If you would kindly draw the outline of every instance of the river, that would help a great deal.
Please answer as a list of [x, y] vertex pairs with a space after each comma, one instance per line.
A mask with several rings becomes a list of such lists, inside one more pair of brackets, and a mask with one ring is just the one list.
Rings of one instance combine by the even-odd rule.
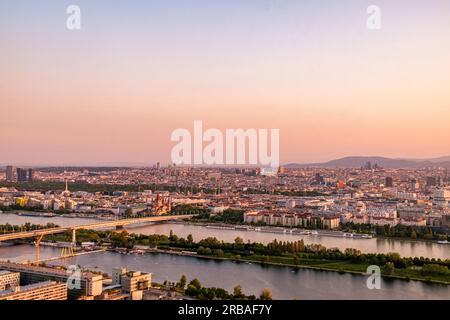
[[[270, 288], [275, 299], [450, 299], [450, 286], [423, 283], [425, 282], [382, 279], [380, 290], [369, 290], [366, 285], [367, 277], [360, 275], [342, 274], [333, 272], [302, 269], [296, 270], [287, 267], [265, 266], [240, 262], [207, 260], [191, 257], [162, 254], [134, 255], [126, 255], [109, 252], [100, 252], [71, 258], [64, 261], [53, 261], [52, 264], [78, 264], [88, 269], [99, 270], [111, 274], [112, 268], [120, 267], [152, 273], [154, 282], [178, 281], [182, 273], [189, 279], [198, 278], [204, 286], [222, 287], [231, 292], [236, 284], [241, 284], [245, 293], [259, 295], [263, 288]], [[421, 242], [378, 239], [355, 240], [321, 236], [295, 236], [242, 231], [209, 229], [201, 226], [168, 223], [139, 226], [132, 226], [127, 228], [129, 232], [148, 234], [169, 234], [171, 229], [177, 235], [185, 237], [191, 233], [196, 241], [211, 235], [225, 241], [233, 241], [238, 235], [246, 240], [268, 243], [275, 238], [282, 240], [304, 239], [306, 243], [320, 243], [328, 247], [353, 247], [365, 252], [382, 252], [397, 251], [403, 256], [413, 256], [420, 255], [431, 257], [450, 258], [449, 246]], [[63, 226], [92, 223], [93, 219], [56, 217], [50, 218], [17, 216], [10, 214], [0, 214], [0, 223], [21, 224], [28, 222], [35, 224], [43, 224], [50, 222]], [[28, 245], [0, 246], [0, 259], [21, 262], [34, 259], [35, 247]], [[60, 249], [41, 246], [41, 259], [60, 256]]]
[[[53, 263], [69, 265], [78, 264], [88, 269], [102, 271], [111, 274], [113, 267], [125, 267], [129, 269], [153, 273], [153, 281], [161, 283], [165, 280], [177, 282], [183, 273], [188, 279], [199, 278], [203, 286], [212, 287], [221, 287], [231, 292], [236, 284], [240, 284], [246, 294], [252, 294], [259, 295], [263, 288], [269, 288], [275, 299], [416, 299], [450, 299], [450, 286], [431, 284], [415, 281], [391, 280], [382, 280], [380, 290], [369, 290], [366, 285], [367, 277], [361, 275], [341, 274], [336, 272], [318, 271], [304, 269], [294, 270], [288, 267], [264, 266], [239, 262], [206, 260], [192, 257], [168, 255], [164, 254], [128, 255], [109, 252], [100, 252], [76, 257]], [[18, 245], [9, 247], [0, 247], [0, 255], [2, 259], [20, 262], [34, 259], [35, 247], [28, 245]], [[41, 247], [41, 258], [57, 257], [60, 253], [59, 249], [47, 247]]]
[[[295, 235], [266, 233], [251, 231], [221, 230], [192, 225], [187, 225], [176, 223], [166, 223], [164, 224], [151, 224], [125, 227], [129, 232], [140, 234], [162, 234], [169, 235], [171, 229], [175, 235], [182, 237], [187, 237], [190, 233], [196, 241], [209, 237], [215, 237], [226, 242], [233, 242], [236, 237], [240, 237], [247, 241], [267, 243], [276, 239], [280, 241], [292, 241], [302, 239], [308, 244], [314, 243], [321, 244], [328, 248], [337, 248], [344, 250], [347, 248], [354, 248], [366, 253], [380, 253], [397, 252], [404, 257], [424, 257], [433, 258], [450, 259], [450, 245], [437, 244], [436, 242], [430, 242], [381, 238], [363, 239], [355, 239], [325, 236], [315, 235]], [[49, 222], [62, 226], [67, 226], [87, 224], [93, 223], [94, 219], [80, 218], [71, 218], [51, 217], [53, 218], [20, 216], [13, 214], [0, 214], [0, 224], [9, 223], [13, 225], [19, 225], [29, 222], [33, 224], [45, 224]]]

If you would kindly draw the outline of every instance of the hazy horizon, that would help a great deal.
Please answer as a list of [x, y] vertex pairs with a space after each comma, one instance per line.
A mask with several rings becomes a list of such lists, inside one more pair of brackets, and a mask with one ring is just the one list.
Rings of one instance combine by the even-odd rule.
[[[135, 162], [131, 161], [129, 162], [96, 162], [98, 163], [91, 162], [69, 163], [26, 163], [22, 162], [10, 163], [6, 163], [0, 162], [0, 167], [5, 167], [9, 165], [16, 167], [122, 167], [150, 167], [155, 165], [159, 162]], [[372, 155], [372, 156], [363, 155], [351, 156], [347, 156], [330, 159], [324, 161], [312, 162], [300, 162], [298, 161], [281, 163], [280, 165], [299, 164], [299, 165], [306, 164], [325, 163], [330, 161], [348, 158], [384, 158], [396, 160], [424, 161], [431, 160], [437, 160], [441, 158], [443, 162], [450, 161], [450, 156], [444, 156], [425, 158], [412, 158], [408, 157], [392, 158], [381, 156]], [[223, 168], [228, 167], [259, 167], [256, 165], [214, 165], [210, 166], [204, 165], [191, 165], [193, 166], [185, 165], [180, 167], [219, 167]], [[160, 165], [164, 167], [170, 164], [170, 162], [160, 162]]]
[[[57, 165], [84, 163], [170, 163], [170, 133], [177, 128], [192, 129], [194, 120], [202, 120], [207, 128], [280, 128], [280, 163], [318, 163], [349, 156], [373, 154], [391, 158], [435, 158], [450, 154], [450, 40], [450, 2], [445, 0], [421, 1], [417, 0], [379, 1], [286, 0], [212, 1], [203, 0], [131, 1], [67, 1], [45, 0], [41, 1], [3, 0], [0, 4], [0, 138], [0, 164], [27, 165]], [[72, 3], [81, 7], [82, 27], [78, 32], [66, 29], [66, 9]], [[382, 10], [381, 31], [366, 28], [367, 6], [377, 4]]]

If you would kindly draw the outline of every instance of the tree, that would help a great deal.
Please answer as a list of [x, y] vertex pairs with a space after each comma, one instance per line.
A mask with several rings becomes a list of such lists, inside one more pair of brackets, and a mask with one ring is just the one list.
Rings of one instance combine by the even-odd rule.
[[233, 293], [233, 297], [236, 299], [240, 299], [244, 297], [245, 297], [245, 296], [242, 291], [242, 287], [240, 285], [236, 285], [234, 288]]
[[266, 288], [264, 289], [263, 290], [261, 294], [260, 297], [261, 300], [272, 300], [272, 294], [270, 290]]
[[184, 289], [186, 285], [187, 280], [185, 275], [183, 274], [180, 279], [179, 282], [179, 287], [182, 289]]
[[127, 217], [131, 217], [133, 215], [133, 211], [132, 208], [127, 208], [125, 212], [125, 216]]
[[234, 241], [236, 245], [240, 245], [244, 244], [244, 240], [240, 237], [236, 237]]
[[192, 296], [194, 297], [198, 295], [200, 291], [200, 290], [195, 287], [194, 285], [190, 284], [189, 284], [185, 292], [188, 296]]
[[394, 265], [395, 264], [391, 262], [387, 262], [384, 266], [383, 269], [383, 273], [387, 275], [393, 275], [395, 270]]
[[192, 280], [189, 284], [191, 285], [198, 290], [200, 290], [202, 287], [200, 282], [198, 278], [196, 278]]
[[192, 234], [190, 234], [187, 236], [187, 240], [189, 243], [193, 243], [194, 242]]
[[212, 254], [212, 250], [208, 247], [204, 248], [206, 247], [201, 246], [197, 249], [197, 253], [200, 255], [210, 255]]
[[450, 272], [448, 268], [449, 267], [439, 265], [437, 264], [425, 264], [422, 268], [420, 272], [424, 275], [434, 274], [435, 275], [448, 275]]

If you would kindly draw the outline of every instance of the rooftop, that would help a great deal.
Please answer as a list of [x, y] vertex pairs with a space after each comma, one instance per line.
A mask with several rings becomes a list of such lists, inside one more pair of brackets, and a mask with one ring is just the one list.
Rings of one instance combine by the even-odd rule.
[[[46, 282], [41, 282], [23, 286], [17, 288], [19, 289], [17, 292], [22, 292], [36, 289], [54, 285], [58, 283], [54, 281], [44, 281]], [[11, 294], [16, 292], [17, 291], [14, 289], [7, 289], [9, 290], [0, 291], [0, 296], [3, 296]]]

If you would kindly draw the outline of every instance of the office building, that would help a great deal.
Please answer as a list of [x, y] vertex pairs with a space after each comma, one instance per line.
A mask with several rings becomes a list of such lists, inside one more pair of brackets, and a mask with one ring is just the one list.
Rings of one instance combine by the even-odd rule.
[[139, 271], [129, 271], [124, 268], [117, 268], [113, 269], [112, 280], [114, 285], [121, 285], [122, 291], [130, 295], [132, 300], [141, 300], [143, 290], [146, 290], [151, 287], [151, 280], [152, 278], [150, 273], [143, 273]]
[[429, 177], [431, 176], [427, 177], [426, 178], [426, 186], [428, 187], [437, 186], [437, 181], [435, 177]]
[[27, 170], [22, 168], [18, 168], [16, 169], [17, 175], [17, 181], [19, 182], [23, 182], [27, 181]]
[[319, 173], [317, 173], [316, 172], [315, 177], [314, 179], [316, 183], [321, 184], [325, 182], [323, 181], [325, 181], [323, 176]]
[[33, 181], [34, 177], [34, 170], [30, 168], [29, 170], [28, 168], [28, 177], [27, 177], [29, 182]]
[[446, 208], [449, 206], [450, 202], [450, 191], [445, 189], [441, 189], [439, 190], [435, 190], [434, 194], [433, 195], [433, 205], [442, 208]]
[[386, 177], [385, 182], [385, 186], [391, 188], [389, 187], [393, 187], [393, 178], [391, 177]]
[[14, 178], [13, 171], [13, 166], [7, 166], [6, 169], [6, 181], [11, 182], [12, 182]]

